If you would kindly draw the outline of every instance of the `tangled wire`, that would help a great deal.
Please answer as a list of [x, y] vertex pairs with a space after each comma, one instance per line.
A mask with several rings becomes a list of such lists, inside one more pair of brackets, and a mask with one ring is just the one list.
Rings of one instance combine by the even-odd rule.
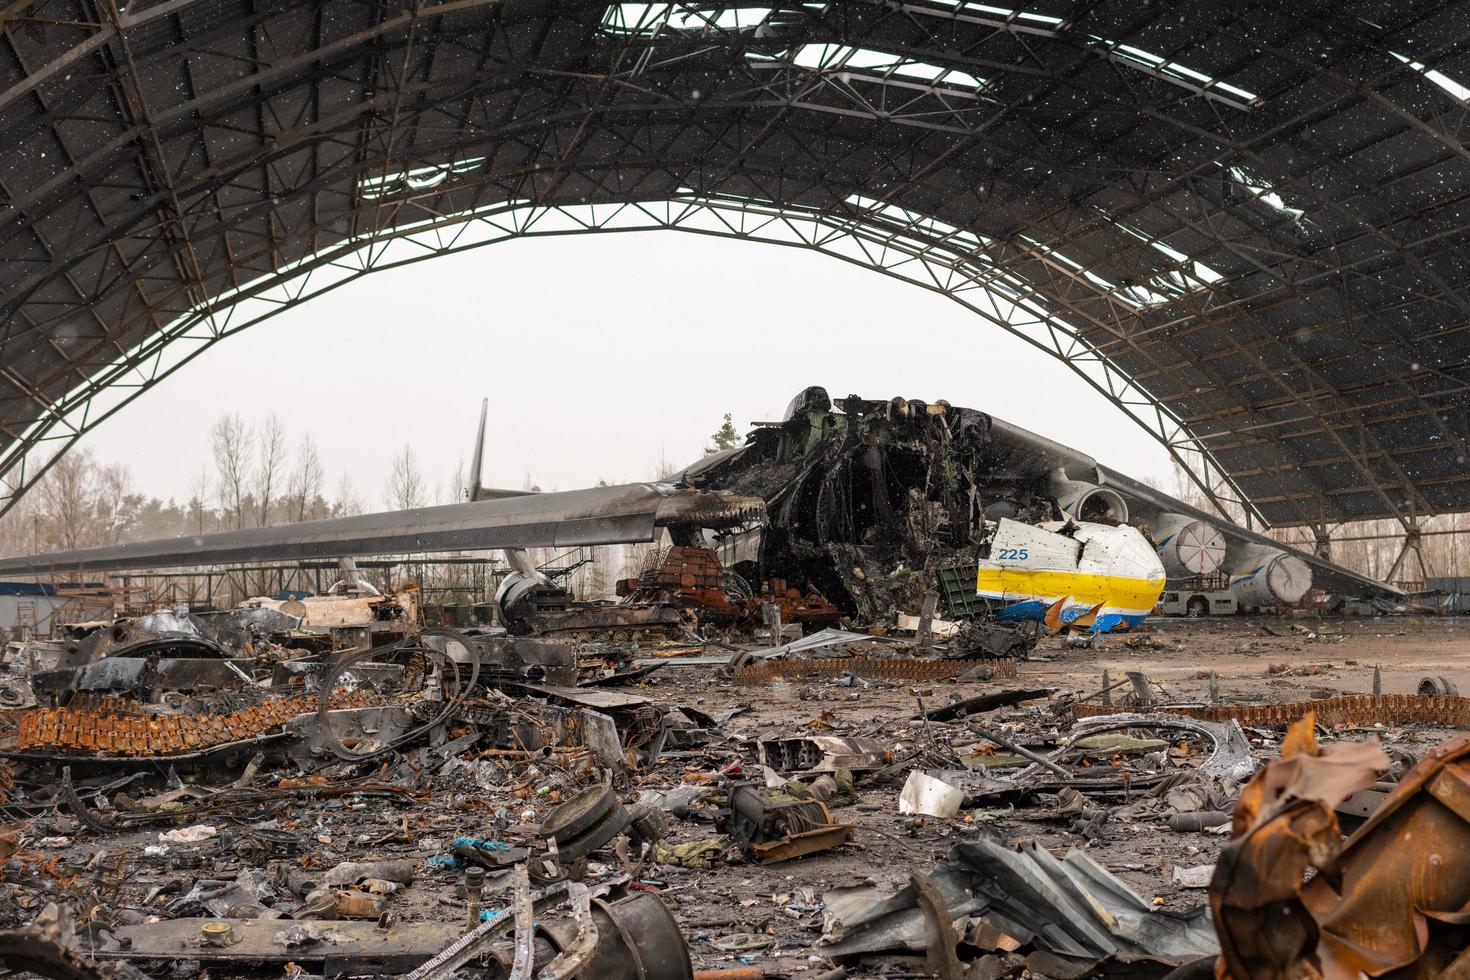
[[[323, 745], [340, 759], [352, 762], [368, 761], [390, 752], [438, 726], [453, 716], [476, 685], [480, 670], [479, 657], [469, 639], [459, 631], [448, 628], [432, 628], [410, 638], [350, 654], [339, 661], [323, 677], [317, 715]], [[332, 729], [328, 715], [330, 710], [329, 697], [353, 668], [370, 663], [399, 662], [406, 666], [401, 688], [417, 684], [422, 686], [424, 695], [434, 674], [431, 664], [439, 662], [452, 670], [453, 679], [441, 710], [424, 723], [375, 748], [362, 752], [346, 748]], [[461, 663], [453, 656], [457, 651], [469, 660], [469, 677], [461, 683]], [[429, 645], [425, 640], [442, 640], [438, 645]]]

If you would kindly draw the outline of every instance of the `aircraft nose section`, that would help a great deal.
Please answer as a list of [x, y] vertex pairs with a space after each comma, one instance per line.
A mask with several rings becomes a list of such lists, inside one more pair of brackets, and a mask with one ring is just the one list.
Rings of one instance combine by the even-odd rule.
[[1152, 581], [1166, 579], [1166, 573], [1161, 559], [1156, 550], [1143, 534], [1136, 529], [1125, 525], [1117, 528], [1122, 533], [1113, 557], [1112, 573], [1119, 576]]

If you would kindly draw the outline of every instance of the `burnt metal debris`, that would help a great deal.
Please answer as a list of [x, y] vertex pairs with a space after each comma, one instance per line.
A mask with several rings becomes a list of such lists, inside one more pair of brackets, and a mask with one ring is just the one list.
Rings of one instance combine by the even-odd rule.
[[[31, 703], [0, 712], [0, 927], [33, 931], [0, 935], [0, 958], [45, 975], [105, 980], [163, 975], [179, 961], [226, 979], [280, 971], [420, 977], [738, 980], [792, 974], [794, 962], [862, 977], [908, 971], [943, 977], [1164, 975], [1220, 965], [1224, 976], [1347, 976], [1382, 967], [1428, 977], [1466, 956], [1459, 778], [1464, 738], [1423, 752], [1356, 742], [1356, 733], [1440, 732], [1458, 718], [1445, 694], [1387, 694], [1315, 699], [1324, 712], [1285, 730], [1299, 703], [1233, 704], [1212, 678], [1206, 703], [1179, 696], [1179, 683], [1131, 670], [1118, 682], [1059, 684], [1053, 663], [946, 658], [946, 641], [828, 629], [771, 645], [766, 623], [721, 629], [717, 656], [680, 656], [628, 686], [580, 686], [583, 640], [434, 627], [361, 649], [333, 649], [350, 634], [305, 643], [292, 622], [261, 617], [263, 632], [202, 637], [175, 614], [92, 628], [92, 644], [17, 651], [8, 676], [35, 682]], [[1143, 861], [1161, 846], [1174, 855], [1164, 884]], [[843, 718], [872, 700], [886, 705], [857, 726]], [[997, 676], [999, 663], [1032, 675], [1023, 686]], [[777, 668], [758, 688], [740, 674]], [[1055, 639], [1047, 657], [1078, 656]], [[1362, 824], [1344, 843], [1337, 820]], [[1320, 719], [1325, 746], [1306, 735]], [[1378, 709], [1344, 714], [1341, 701]]]
[[[1428, 976], [1467, 955], [1458, 851], [1461, 743], [1431, 747], [1468, 718], [1451, 672], [1423, 677], [1414, 694], [1388, 693], [1376, 668], [1368, 695], [1317, 684], [1340, 667], [1269, 665], [1263, 683], [1291, 687], [1291, 695], [1223, 692], [1216, 672], [1173, 669], [1206, 634], [1150, 627], [1099, 600], [1037, 599], [1019, 622], [1011, 598], [989, 598], [973, 578], [1006, 534], [1050, 535], [1078, 579], [1085, 554], [1156, 568], [1154, 544], [1126, 522], [1124, 490], [1067, 477], [1066, 465], [1104, 471], [980, 412], [907, 400], [831, 402], [808, 388], [783, 419], [665, 483], [542, 496], [474, 487], [469, 505], [428, 515], [436, 541], [514, 541], [488, 623], [431, 627], [415, 588], [374, 594], [349, 575], [334, 593], [209, 612], [167, 608], [8, 644], [0, 668], [0, 930], [0, 955], [47, 974], [94, 979], [201, 972], [226, 980], [269, 973], [523, 980], [757, 980], [769, 976], [1073, 977], [1219, 970], [1219, 976], [1345, 976], [1361, 967]], [[613, 599], [583, 599], [534, 562], [518, 539], [668, 538]], [[364, 540], [396, 540], [404, 519], [378, 514], [347, 529]], [[198, 545], [219, 556], [263, 544], [226, 535]], [[1258, 631], [1286, 646], [1318, 637], [1300, 628]], [[1126, 533], [1141, 550], [1112, 552], [1106, 532]], [[1382, 735], [1389, 752], [1354, 740], [1364, 729]], [[1337, 819], [1363, 824], [1342, 844]], [[1322, 752], [1305, 734], [1322, 721]]]
[[[1234, 704], [1226, 705], [1170, 704], [1165, 709], [1172, 713], [1215, 722], [1236, 721], [1243, 725], [1262, 726], [1280, 726], [1314, 714], [1323, 724], [1343, 724], [1355, 726], [1425, 724], [1454, 728], [1470, 727], [1470, 699], [1432, 694], [1345, 695], [1314, 700], [1269, 704]], [[1079, 717], [1100, 717], [1127, 711], [1125, 707], [1094, 704], [1078, 704], [1074, 710]]]

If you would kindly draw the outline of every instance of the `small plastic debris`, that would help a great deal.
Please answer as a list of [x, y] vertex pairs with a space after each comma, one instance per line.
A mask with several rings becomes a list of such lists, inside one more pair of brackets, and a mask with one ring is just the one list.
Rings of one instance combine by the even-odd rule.
[[167, 843], [197, 843], [215, 837], [219, 831], [213, 825], [200, 824], [192, 826], [159, 833], [159, 841]]

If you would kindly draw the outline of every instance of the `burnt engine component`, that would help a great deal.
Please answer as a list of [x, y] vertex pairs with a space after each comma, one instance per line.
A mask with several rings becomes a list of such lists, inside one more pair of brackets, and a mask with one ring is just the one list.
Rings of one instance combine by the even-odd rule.
[[[812, 589], [844, 613], [869, 622], [883, 618], [893, 607], [917, 608], [923, 592], [932, 587], [938, 568], [975, 561], [981, 547], [987, 510], [1030, 520], [1055, 518], [1061, 514], [1048, 477], [991, 442], [991, 417], [975, 410], [900, 398], [877, 402], [850, 395], [835, 406], [821, 388], [807, 388], [792, 402], [783, 421], [758, 425], [744, 447], [716, 455], [686, 470], [683, 477], [695, 486], [731, 490], [765, 499], [771, 526], [759, 530], [758, 556], [733, 565], [749, 581], [781, 580], [800, 594]], [[730, 549], [732, 554], [749, 553], [738, 541]]]

